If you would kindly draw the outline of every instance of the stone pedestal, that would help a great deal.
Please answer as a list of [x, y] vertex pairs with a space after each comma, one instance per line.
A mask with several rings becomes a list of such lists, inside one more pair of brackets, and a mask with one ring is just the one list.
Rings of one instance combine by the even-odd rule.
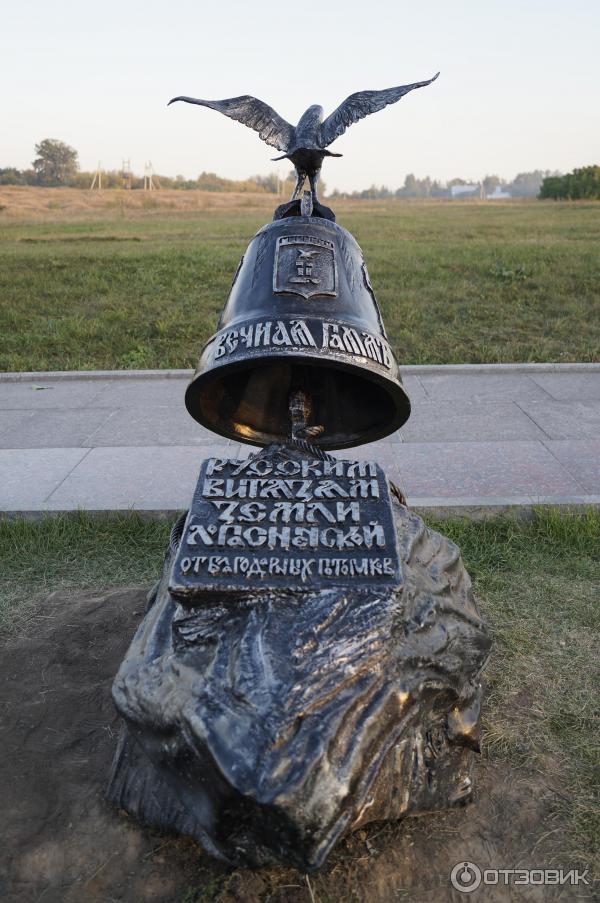
[[144, 822], [195, 837], [208, 852], [232, 864], [252, 867], [280, 861], [308, 871], [319, 867], [341, 836], [368, 822], [441, 809], [470, 799], [474, 750], [478, 750], [479, 676], [491, 646], [456, 545], [430, 529], [392, 494], [377, 465], [335, 460], [311, 448], [271, 446], [244, 462], [205, 461], [190, 513], [175, 526], [160, 581], [149, 596], [148, 609], [115, 680], [112, 696], [125, 722], [108, 788], [108, 798]]

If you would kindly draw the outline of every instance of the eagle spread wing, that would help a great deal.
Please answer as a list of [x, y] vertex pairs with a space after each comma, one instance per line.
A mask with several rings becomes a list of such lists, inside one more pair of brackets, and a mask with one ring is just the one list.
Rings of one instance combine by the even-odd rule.
[[294, 134], [294, 128], [280, 116], [267, 104], [252, 96], [246, 95], [218, 101], [212, 101], [183, 96], [173, 98], [168, 104], [178, 101], [201, 105], [218, 111], [227, 116], [240, 122], [258, 132], [260, 138], [268, 144], [282, 151], [287, 151], [293, 142]]
[[373, 90], [358, 92], [349, 96], [333, 113], [324, 120], [321, 126], [321, 147], [326, 147], [346, 131], [349, 126], [369, 115], [382, 109], [388, 105], [396, 102], [406, 94], [414, 89], [429, 85], [439, 76], [438, 72], [434, 77], [428, 80], [378, 91]]

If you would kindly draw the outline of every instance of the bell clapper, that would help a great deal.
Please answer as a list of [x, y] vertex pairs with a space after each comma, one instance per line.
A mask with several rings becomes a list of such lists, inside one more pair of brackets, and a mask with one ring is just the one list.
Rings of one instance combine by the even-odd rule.
[[312, 403], [309, 394], [303, 390], [296, 390], [291, 393], [289, 399], [289, 410], [291, 422], [291, 436], [292, 440], [300, 440], [313, 439], [324, 433], [324, 426], [308, 426], [307, 423], [312, 414]]

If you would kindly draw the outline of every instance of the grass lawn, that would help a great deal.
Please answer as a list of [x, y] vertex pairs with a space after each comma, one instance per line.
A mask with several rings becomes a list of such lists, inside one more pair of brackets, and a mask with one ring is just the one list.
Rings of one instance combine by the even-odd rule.
[[[79, 209], [76, 216], [61, 208], [61, 190], [54, 190], [43, 213], [18, 215], [18, 206], [0, 208], [0, 370], [159, 368], [195, 366], [201, 345], [212, 334], [239, 259], [254, 231], [270, 218], [271, 199], [241, 198], [237, 205], [193, 210], [176, 208], [185, 192], [160, 192], [136, 206], [117, 192], [103, 192], [104, 206]], [[600, 359], [600, 203], [515, 202], [511, 203], [407, 203], [385, 201], [335, 203], [338, 222], [350, 230], [362, 246], [390, 337], [401, 363], [592, 361]]]
[[[487, 691], [484, 712], [484, 757], [518, 767], [527, 766], [559, 788], [562, 802], [555, 823], [563, 863], [583, 862], [600, 875], [600, 732], [598, 648], [600, 641], [600, 610], [597, 603], [600, 580], [600, 515], [592, 510], [583, 516], [562, 516], [555, 510], [544, 510], [529, 521], [499, 520], [482, 523], [455, 520], [434, 525], [459, 543], [496, 643], [486, 674]], [[82, 515], [35, 521], [17, 519], [0, 521], [0, 616], [4, 636], [34, 630], [42, 597], [55, 589], [151, 584], [159, 573], [170, 524], [144, 521], [133, 515], [99, 520]]]

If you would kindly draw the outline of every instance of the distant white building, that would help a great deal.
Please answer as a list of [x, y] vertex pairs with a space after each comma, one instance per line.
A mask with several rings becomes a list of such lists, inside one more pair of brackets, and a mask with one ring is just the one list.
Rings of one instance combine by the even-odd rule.
[[511, 194], [509, 192], [503, 191], [500, 186], [496, 186], [493, 193], [486, 195], [486, 199], [489, 200], [507, 199], [511, 198]]
[[462, 184], [460, 185], [454, 185], [450, 187], [451, 197], [454, 198], [465, 196], [480, 195], [480, 186], [477, 184]]

